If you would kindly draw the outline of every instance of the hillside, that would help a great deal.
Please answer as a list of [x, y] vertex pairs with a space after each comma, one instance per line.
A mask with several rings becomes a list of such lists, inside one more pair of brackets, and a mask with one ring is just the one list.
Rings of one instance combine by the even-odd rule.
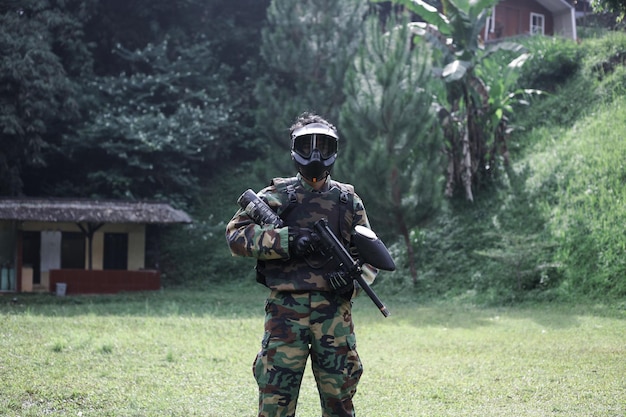
[[[493, 186], [483, 192], [476, 203], [451, 202], [447, 210], [426, 229], [415, 235], [420, 252], [421, 287], [417, 292], [428, 297], [459, 297], [481, 302], [499, 303], [529, 299], [621, 298], [626, 294], [626, 236], [622, 229], [626, 219], [626, 142], [624, 138], [626, 131], [626, 36], [622, 33], [612, 33], [599, 38], [585, 40], [579, 45], [542, 40], [530, 46], [535, 58], [520, 80], [538, 83], [557, 80], [548, 93], [534, 100], [528, 109], [519, 109], [514, 121], [520, 128], [511, 138], [512, 164]], [[391, 279], [397, 290], [404, 289], [406, 281], [396, 276]]]
[[606, 104], [599, 104], [552, 142], [549, 131], [544, 132], [545, 138], [524, 161], [530, 168], [531, 174], [526, 182], [526, 188], [531, 195], [536, 195], [537, 201], [551, 235], [559, 245], [555, 258], [562, 266], [564, 276], [560, 285], [563, 289], [572, 288], [595, 297], [612, 296], [619, 297], [626, 294], [624, 279], [626, 275], [626, 238], [623, 228], [626, 223], [626, 144], [624, 137], [626, 130], [626, 97], [622, 96]]

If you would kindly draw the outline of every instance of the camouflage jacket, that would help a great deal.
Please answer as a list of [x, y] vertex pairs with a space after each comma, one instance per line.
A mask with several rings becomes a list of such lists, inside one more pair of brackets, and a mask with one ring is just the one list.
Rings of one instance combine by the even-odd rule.
[[[327, 179], [327, 184], [321, 191], [316, 191], [299, 177], [294, 178], [278, 178], [273, 180], [271, 185], [257, 193], [284, 221], [286, 227], [264, 226], [257, 225], [242, 209], [238, 210], [226, 227], [226, 239], [233, 255], [254, 257], [258, 260], [257, 271], [263, 276], [267, 287], [281, 291], [308, 291], [313, 290], [330, 291], [325, 275], [336, 268], [334, 263], [320, 254], [314, 254], [306, 258], [289, 257], [288, 233], [289, 227], [306, 227], [313, 229], [314, 223], [322, 218], [327, 218], [331, 229], [349, 250], [351, 234], [356, 225], [362, 225], [369, 228], [369, 222], [362, 202], [351, 185], [341, 183]], [[372, 281], [376, 273], [368, 274], [367, 281]]]

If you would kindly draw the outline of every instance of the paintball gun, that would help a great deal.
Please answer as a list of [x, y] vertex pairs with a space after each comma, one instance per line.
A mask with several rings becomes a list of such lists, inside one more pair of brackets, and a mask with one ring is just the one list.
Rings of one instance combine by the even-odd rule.
[[[323, 253], [335, 260], [338, 269], [352, 277], [375, 304], [386, 318], [391, 314], [361, 274], [363, 264], [368, 264], [375, 268], [390, 271], [395, 270], [395, 264], [384, 244], [371, 229], [361, 226], [356, 226], [353, 235], [353, 241], [359, 253], [360, 260], [354, 260], [348, 251], [341, 243], [329, 227], [326, 219], [321, 219], [313, 225]], [[241, 195], [237, 201], [240, 206], [257, 224], [262, 225], [272, 224], [278, 227], [285, 227], [281, 218], [262, 200], [249, 188]]]
[[322, 251], [336, 260], [337, 266], [341, 271], [350, 275], [359, 285], [376, 305], [384, 316], [387, 317], [391, 314], [377, 295], [365, 280], [362, 275], [362, 265], [366, 263], [378, 269], [391, 271], [395, 270], [395, 264], [384, 244], [371, 229], [361, 226], [356, 226], [353, 235], [353, 240], [359, 253], [360, 259], [359, 261], [354, 260], [347, 250], [341, 243], [329, 227], [326, 219], [321, 219], [315, 223], [314, 228], [320, 239], [322, 246]]

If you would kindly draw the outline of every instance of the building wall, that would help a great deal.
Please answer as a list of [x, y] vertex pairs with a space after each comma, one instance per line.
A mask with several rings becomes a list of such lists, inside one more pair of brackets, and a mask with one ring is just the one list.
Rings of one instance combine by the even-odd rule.
[[522, 35], [530, 33], [530, 14], [535, 13], [544, 15], [545, 28], [544, 30], [546, 35], [554, 35], [554, 27], [553, 18], [551, 12], [535, 1], [531, 0], [504, 0], [499, 2], [495, 9], [495, 24], [494, 33], [489, 34], [489, 39]]
[[[128, 234], [128, 270], [139, 270], [145, 268], [145, 234], [146, 226], [142, 224], [105, 224], [95, 232], [92, 241], [92, 270], [103, 270], [104, 248], [104, 237], [106, 233], [123, 233]], [[80, 228], [74, 223], [23, 222], [19, 228], [24, 231], [30, 231], [41, 232], [44, 237], [42, 241], [42, 266], [40, 274], [40, 286], [42, 290], [50, 291], [50, 269], [57, 269], [60, 261], [60, 246], [54, 244], [61, 232], [81, 232]], [[89, 269], [88, 253], [89, 255], [87, 238], [85, 244], [85, 269]], [[28, 284], [23, 284], [24, 290], [28, 290]], [[28, 273], [32, 274], [32, 269], [25, 273], [28, 278]]]

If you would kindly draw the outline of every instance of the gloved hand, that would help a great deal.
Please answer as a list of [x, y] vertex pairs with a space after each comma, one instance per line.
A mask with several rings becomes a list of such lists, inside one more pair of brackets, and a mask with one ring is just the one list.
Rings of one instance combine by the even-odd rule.
[[312, 230], [307, 228], [289, 227], [288, 233], [289, 235], [289, 251], [292, 256], [297, 257], [304, 257], [313, 253], [318, 250], [317, 244], [319, 240], [317, 236]]
[[338, 271], [329, 273], [326, 277], [331, 288], [338, 293], [342, 295], [346, 295], [351, 293], [354, 289], [354, 280], [353, 276], [349, 273]]

